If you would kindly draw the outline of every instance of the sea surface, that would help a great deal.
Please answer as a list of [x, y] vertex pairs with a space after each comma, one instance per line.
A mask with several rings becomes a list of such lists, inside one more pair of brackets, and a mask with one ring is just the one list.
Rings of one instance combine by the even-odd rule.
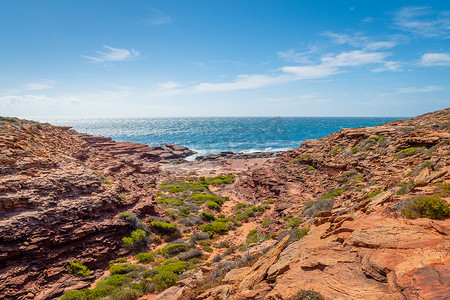
[[94, 135], [110, 137], [117, 141], [126, 141], [146, 144], [152, 146], [167, 144], [176, 144], [185, 146], [198, 152], [197, 156], [224, 151], [242, 152], [246, 153], [260, 151], [283, 151], [295, 148], [307, 139], [314, 139], [323, 137], [343, 128], [353, 128], [365, 126], [374, 126], [395, 120], [400, 118], [375, 117], [230, 117], [212, 118], [84, 118], [63, 119], [59, 118], [42, 118], [37, 120], [61, 126], [70, 126], [77, 131]]

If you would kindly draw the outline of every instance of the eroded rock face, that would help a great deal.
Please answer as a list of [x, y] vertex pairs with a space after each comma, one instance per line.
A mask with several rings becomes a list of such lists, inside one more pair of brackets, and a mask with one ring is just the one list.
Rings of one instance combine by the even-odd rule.
[[[288, 215], [298, 216], [304, 211], [303, 217], [311, 230], [306, 237], [287, 246], [258, 280], [267, 290], [250, 289], [253, 285], [244, 279], [235, 285], [240, 288], [235, 295], [236, 299], [249, 297], [274, 300], [288, 299], [302, 289], [313, 289], [319, 292], [327, 299], [445, 299], [450, 295], [449, 276], [450, 219], [440, 220], [421, 219], [409, 220], [402, 215], [402, 204], [420, 195], [437, 195], [450, 204], [450, 193], [441, 187], [450, 185], [450, 108], [407, 120], [398, 121], [371, 128], [344, 129], [322, 139], [307, 141], [298, 148], [287, 152], [280, 158], [255, 171], [240, 176], [235, 186], [247, 203], [257, 203], [270, 199], [275, 199], [274, 209], [262, 217], [272, 220], [265, 232], [278, 231], [284, 222], [279, 220]], [[319, 202], [323, 200], [331, 202], [331, 206], [311, 212], [306, 211], [309, 200]], [[254, 267], [246, 276], [257, 276], [258, 270]]]
[[182, 158], [191, 153], [187, 148], [172, 145], [150, 148], [145, 145], [112, 141], [111, 139], [80, 134], [68, 128], [17, 120], [11, 122], [2, 120], [0, 126], [0, 299], [23, 299], [27, 298], [44, 299], [54, 298], [67, 288], [88, 286], [86, 282], [67, 273], [66, 266], [70, 260], [82, 261], [92, 270], [105, 265], [112, 258], [122, 254], [121, 238], [130, 232], [129, 225], [117, 218], [117, 213], [126, 210], [133, 210], [142, 217], [157, 214], [150, 185], [156, 182], [159, 170], [157, 161]]

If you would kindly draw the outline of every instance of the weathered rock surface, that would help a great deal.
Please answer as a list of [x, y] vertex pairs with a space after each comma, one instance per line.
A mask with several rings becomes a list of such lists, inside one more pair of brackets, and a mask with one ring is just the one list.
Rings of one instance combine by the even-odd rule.
[[174, 145], [149, 148], [145, 145], [112, 141], [111, 139], [80, 134], [66, 127], [59, 127], [27, 121], [0, 119], [0, 299], [23, 299], [27, 298], [44, 299], [53, 298], [68, 288], [86, 285], [83, 281], [67, 273], [66, 266], [70, 260], [82, 261], [92, 270], [106, 266], [109, 259], [122, 253], [121, 238], [130, 232], [129, 225], [115, 217], [119, 211], [134, 209], [139, 216], [158, 214], [153, 201], [152, 191], [148, 187], [156, 182], [159, 170], [158, 161], [182, 158], [192, 153], [186, 148]]

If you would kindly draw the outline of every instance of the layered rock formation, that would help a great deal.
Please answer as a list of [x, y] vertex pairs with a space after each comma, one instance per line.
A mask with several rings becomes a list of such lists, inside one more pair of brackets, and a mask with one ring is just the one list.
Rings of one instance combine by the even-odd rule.
[[[450, 219], [409, 218], [406, 209], [413, 199], [421, 195], [432, 196], [450, 203], [450, 108], [407, 120], [401, 120], [370, 128], [343, 129], [322, 139], [306, 141], [298, 148], [245, 170], [241, 167], [232, 184], [210, 188], [221, 197], [230, 196], [219, 211], [227, 218], [237, 218], [235, 206], [240, 202], [250, 205], [269, 205], [261, 213], [243, 220], [247, 223], [215, 241], [238, 246], [251, 230], [257, 229], [262, 234], [280, 239], [246, 245], [246, 252], [234, 252], [224, 262], [200, 267], [201, 271], [154, 297], [146, 295], [142, 299], [288, 299], [301, 290], [315, 290], [328, 299], [447, 299], [450, 294]], [[106, 268], [108, 260], [125, 254], [119, 240], [131, 231], [126, 223], [115, 217], [120, 211], [132, 211], [142, 217], [159, 214], [163, 206], [152, 199], [162, 182], [190, 180], [194, 173], [203, 175], [199, 170], [180, 167], [172, 168], [170, 174], [160, 174], [159, 161], [182, 158], [190, 152], [185, 148], [168, 145], [153, 149], [144, 145], [114, 142], [109, 139], [80, 134], [70, 129], [24, 121], [3, 119], [1, 123], [0, 144], [0, 209], [2, 213], [0, 223], [0, 299], [51, 299], [65, 291], [89, 286], [102, 273], [95, 268]], [[76, 280], [64, 270], [70, 260], [81, 260], [95, 272], [88, 278]], [[283, 236], [291, 227], [310, 232], [298, 241]], [[222, 160], [206, 172], [228, 173], [233, 164]], [[234, 263], [232, 259], [253, 258], [259, 256], [250, 266]], [[227, 269], [228, 273], [215, 272], [216, 268]]]
[[257, 296], [247, 297], [245, 291], [249, 286], [245, 284], [253, 275], [247, 274], [238, 285], [242, 288], [233, 299], [288, 299], [301, 289], [313, 289], [320, 292], [326, 299], [447, 299], [450, 294], [450, 235], [450, 219], [432, 220], [428, 218], [408, 219], [402, 214], [402, 205], [420, 195], [436, 195], [450, 203], [450, 109], [406, 120], [402, 120], [371, 128], [344, 129], [322, 139], [307, 141], [299, 148], [288, 152], [268, 167], [249, 173], [239, 181], [240, 195], [247, 195], [247, 200], [255, 202], [264, 199], [275, 199], [275, 208], [271, 215], [264, 216], [278, 221], [272, 222], [272, 229], [279, 227], [281, 217], [292, 215], [300, 216], [310, 223], [301, 225], [312, 229], [307, 236], [285, 248], [261, 282], [266, 289], [264, 293]]
[[[80, 134], [67, 128], [9, 118], [0, 119], [0, 299], [48, 299], [61, 293], [72, 279], [66, 272], [67, 263], [72, 260], [84, 261], [92, 269], [106, 266], [109, 259], [116, 257], [121, 253], [120, 239], [129, 231], [128, 225], [114, 216], [125, 209], [134, 210], [143, 216], [157, 214], [151, 188], [156, 182], [159, 170], [158, 161], [182, 158], [193, 153], [186, 148], [173, 145], [150, 148], [145, 145], [112, 141], [106, 138]], [[74, 285], [81, 287], [87, 286], [94, 275]]]

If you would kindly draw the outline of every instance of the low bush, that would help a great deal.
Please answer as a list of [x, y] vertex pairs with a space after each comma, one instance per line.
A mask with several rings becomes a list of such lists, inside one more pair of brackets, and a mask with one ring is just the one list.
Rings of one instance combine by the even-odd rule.
[[173, 244], [167, 245], [161, 249], [159, 250], [161, 254], [167, 257], [171, 257], [179, 253], [187, 251], [188, 248], [186, 244], [182, 243], [176, 243], [178, 244]]
[[147, 252], [149, 253], [140, 253], [135, 256], [136, 261], [137, 260], [141, 263], [145, 263], [145, 264], [156, 261], [155, 260], [155, 253], [151, 252]]
[[214, 221], [214, 222], [207, 224], [203, 225], [201, 228], [203, 232], [208, 232], [212, 234], [216, 233], [223, 234], [227, 232], [228, 231], [228, 227], [224, 222], [220, 222]]
[[260, 232], [256, 229], [252, 229], [248, 234], [246, 238], [246, 242], [249, 244], [253, 243], [257, 243], [260, 239], [261, 241]]
[[90, 272], [87, 266], [86, 266], [80, 262], [70, 261], [67, 267], [69, 273], [76, 274], [85, 277], [89, 276]]
[[413, 219], [417, 218], [426, 217], [432, 219], [442, 219], [446, 218], [450, 216], [450, 211], [448, 203], [439, 197], [435, 195], [431, 196], [427, 196], [419, 196], [407, 202], [403, 207], [402, 212], [405, 217]]
[[302, 222], [303, 224], [303, 220], [300, 218], [294, 218], [292, 219], [288, 222], [287, 227], [293, 228], [294, 227], [298, 227]]
[[206, 206], [210, 209], [217, 209], [219, 208], [219, 204], [218, 204], [215, 202], [211, 201], [207, 201], [206, 204]]
[[178, 229], [175, 224], [173, 224], [166, 222], [158, 221], [154, 221], [150, 223], [151, 227], [152, 227], [161, 233], [174, 233], [178, 231]]
[[206, 240], [210, 238], [211, 236], [209, 232], [196, 232], [192, 234], [190, 238], [191, 238], [191, 240], [195, 242], [195, 241]]
[[132, 232], [130, 237], [124, 237], [122, 240], [126, 248], [133, 249], [143, 246], [147, 244], [147, 234], [144, 230], [140, 229], [136, 229], [136, 230]]
[[208, 194], [196, 194], [190, 197], [196, 203], [200, 204], [204, 203], [208, 201], [214, 202], [220, 205], [223, 203], [223, 199], [220, 197], [216, 195]]
[[130, 212], [125, 212], [118, 214], [118, 217], [123, 220], [130, 224], [134, 229], [140, 228], [142, 222], [134, 213]]
[[263, 228], [267, 227], [271, 222], [271, 219], [267, 218], [261, 223], [263, 224], [261, 224]]
[[179, 278], [179, 276], [173, 272], [169, 271], [161, 271], [153, 277], [152, 278], [154, 286], [157, 291], [161, 291], [167, 289], [167, 288], [175, 285]]
[[381, 191], [380, 190], [377, 190], [373, 191], [365, 195], [365, 198], [370, 198], [368, 199], [372, 198], [381, 193]]
[[398, 158], [405, 158], [419, 153], [423, 153], [425, 149], [426, 148], [416, 148], [410, 147], [412, 148], [407, 148], [400, 151], [394, 154], [395, 157]]
[[195, 249], [188, 252], [181, 253], [177, 256], [180, 260], [185, 261], [191, 260], [192, 258], [201, 257], [203, 254], [203, 252]]
[[119, 290], [112, 294], [111, 297], [112, 300], [134, 300], [138, 299], [141, 294], [137, 290], [131, 289], [122, 289], [124, 290]]
[[320, 294], [322, 293], [317, 292], [312, 289], [308, 290], [303, 289], [299, 291], [292, 297], [288, 299], [291, 300], [322, 300], [326, 299]]
[[114, 286], [118, 287], [126, 284], [130, 282], [131, 282], [131, 278], [128, 277], [124, 275], [117, 274], [111, 276], [106, 279], [99, 281], [96, 285], [97, 287], [104, 286]]
[[138, 266], [137, 266], [133, 264], [119, 264], [115, 265], [112, 265], [109, 270], [111, 274], [115, 275], [116, 274], [125, 274], [129, 273], [133, 271], [137, 271], [139, 270]]

